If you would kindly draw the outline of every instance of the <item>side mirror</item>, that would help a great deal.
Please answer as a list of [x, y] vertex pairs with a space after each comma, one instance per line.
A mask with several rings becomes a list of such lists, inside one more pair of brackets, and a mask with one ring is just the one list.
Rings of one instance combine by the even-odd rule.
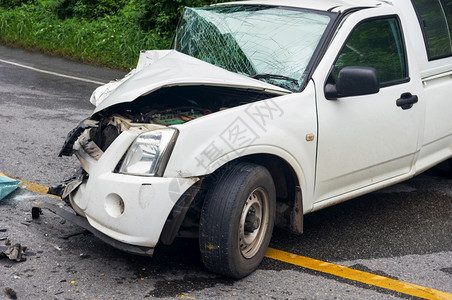
[[325, 95], [327, 99], [332, 100], [341, 97], [345, 97], [366, 95], [378, 93], [380, 88], [380, 85], [376, 69], [369, 67], [350, 66], [348, 67], [344, 67], [339, 73], [336, 85], [328, 82], [325, 86]]

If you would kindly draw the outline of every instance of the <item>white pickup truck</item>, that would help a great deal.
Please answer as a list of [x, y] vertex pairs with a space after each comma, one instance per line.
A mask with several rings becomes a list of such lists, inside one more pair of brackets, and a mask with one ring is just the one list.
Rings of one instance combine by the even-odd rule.
[[151, 255], [158, 242], [170, 245], [177, 236], [198, 238], [203, 261], [209, 270], [238, 279], [253, 272], [263, 259], [275, 225], [300, 234], [303, 229], [303, 215], [408, 179], [452, 157], [452, 0], [258, 0], [229, 3], [201, 8], [186, 8], [180, 21], [170, 50], [142, 52], [136, 69], [122, 79], [98, 88], [90, 99], [96, 107], [92, 115], [70, 133], [60, 155], [76, 154], [82, 164], [82, 170], [62, 187], [61, 195], [98, 235], [116, 242], [115, 246], [133, 253]]

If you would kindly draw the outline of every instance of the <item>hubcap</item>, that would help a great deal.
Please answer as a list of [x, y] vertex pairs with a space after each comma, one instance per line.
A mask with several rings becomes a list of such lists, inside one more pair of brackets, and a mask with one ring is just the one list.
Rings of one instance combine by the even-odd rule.
[[257, 188], [251, 192], [246, 201], [241, 214], [239, 226], [239, 242], [241, 254], [246, 258], [251, 258], [258, 252], [262, 245], [268, 226], [269, 213], [268, 208], [268, 197], [265, 191], [261, 188]]

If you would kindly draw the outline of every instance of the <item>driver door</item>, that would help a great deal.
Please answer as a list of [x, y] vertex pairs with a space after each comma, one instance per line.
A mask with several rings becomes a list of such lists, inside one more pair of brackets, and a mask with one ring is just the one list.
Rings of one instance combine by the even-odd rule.
[[[417, 149], [420, 130], [423, 120], [422, 89], [420, 80], [411, 80], [408, 71], [417, 71], [409, 67], [400, 21], [396, 15], [367, 19], [356, 25], [342, 46], [327, 78], [327, 83], [334, 86], [342, 69], [349, 66], [371, 67], [376, 69], [379, 79], [379, 91], [375, 93], [355, 96], [338, 96], [333, 99], [327, 99], [324, 86], [317, 85], [318, 129], [318, 145], [315, 201], [318, 206], [324, 206], [350, 198], [370, 189], [374, 185], [408, 174], [411, 170]], [[398, 106], [398, 100], [404, 97], [418, 98], [418, 103], [414, 103], [410, 108]], [[361, 84], [357, 80], [356, 85]]]

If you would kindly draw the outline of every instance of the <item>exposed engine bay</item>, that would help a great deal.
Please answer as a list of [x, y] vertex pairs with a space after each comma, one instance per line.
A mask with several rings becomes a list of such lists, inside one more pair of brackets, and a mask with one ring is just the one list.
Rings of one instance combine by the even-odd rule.
[[[167, 126], [181, 124], [226, 109], [274, 97], [275, 93], [259, 90], [202, 85], [203, 86], [183, 86], [165, 87], [146, 95], [139, 97], [132, 102], [116, 104], [101, 111], [79, 124], [79, 126], [69, 133], [65, 145], [59, 155], [73, 155], [72, 145], [82, 135], [82, 144], [87, 152], [97, 159], [100, 155], [97, 149], [92, 150], [92, 141], [103, 153], [123, 130], [127, 130], [131, 127], [139, 127], [148, 124], [159, 126]], [[85, 129], [91, 129], [84, 133]]]
[[94, 115], [94, 119], [115, 113], [129, 118], [134, 122], [167, 125], [181, 124], [199, 117], [225, 109], [270, 98], [275, 97], [275, 94], [259, 90], [243, 89], [227, 87], [209, 86], [186, 86], [164, 87], [150, 94], [142, 96], [130, 103], [120, 103]]

